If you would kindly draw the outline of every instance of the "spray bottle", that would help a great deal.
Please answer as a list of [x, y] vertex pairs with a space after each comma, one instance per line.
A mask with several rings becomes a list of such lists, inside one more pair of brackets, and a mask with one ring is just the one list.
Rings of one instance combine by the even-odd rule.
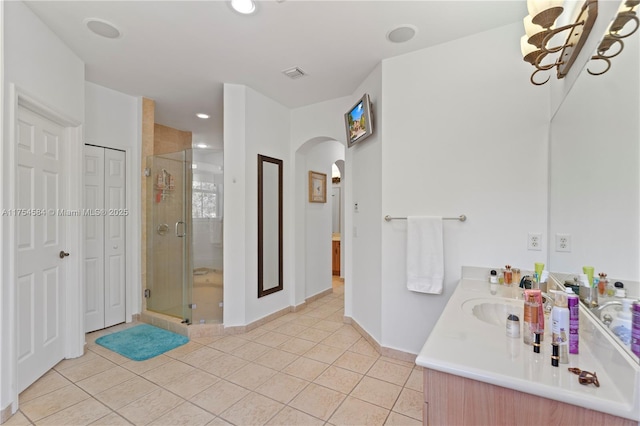
[[570, 287], [566, 289], [567, 302], [567, 306], [569, 310], [569, 354], [579, 354], [579, 298]]
[[554, 306], [551, 312], [552, 332], [552, 344], [557, 344], [559, 351], [559, 362], [562, 364], [568, 364], [568, 358], [569, 334], [570, 333], [569, 322], [570, 313], [567, 304], [567, 296], [563, 291], [553, 290], [554, 298]]

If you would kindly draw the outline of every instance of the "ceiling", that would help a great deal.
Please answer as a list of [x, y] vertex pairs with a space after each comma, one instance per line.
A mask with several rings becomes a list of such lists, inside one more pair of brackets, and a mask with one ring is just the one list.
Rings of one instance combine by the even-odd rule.
[[[26, 3], [86, 64], [86, 80], [134, 96], [147, 97], [156, 101], [156, 122], [193, 133], [194, 144], [200, 142], [222, 148], [223, 83], [246, 85], [290, 108], [298, 107], [350, 95], [381, 60], [519, 21], [527, 14], [525, 0], [482, 1], [430, 0], [397, 1], [295, 0], [260, 1], [254, 14], [249, 16], [241, 15], [232, 10], [227, 1], [26, 1]], [[83, 21], [88, 18], [98, 18], [114, 24], [123, 34], [117, 39], [103, 38], [89, 31]], [[405, 43], [392, 43], [385, 38], [390, 30], [407, 23], [417, 29], [416, 37]], [[307, 73], [305, 77], [293, 80], [285, 76], [281, 71], [298, 66]], [[200, 111], [212, 117], [205, 121], [194, 116]]]

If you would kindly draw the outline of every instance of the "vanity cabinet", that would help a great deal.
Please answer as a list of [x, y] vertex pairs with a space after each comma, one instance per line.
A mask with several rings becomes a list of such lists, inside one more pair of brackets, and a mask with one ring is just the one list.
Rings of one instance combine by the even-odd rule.
[[430, 369], [423, 368], [424, 386], [423, 425], [495, 425], [499, 424], [546, 425], [574, 425], [588, 426], [605, 425], [610, 426], [614, 425], [637, 426], [638, 422], [608, 414], [494, 385]]
[[333, 239], [332, 244], [332, 274], [335, 276], [340, 276], [340, 240]]

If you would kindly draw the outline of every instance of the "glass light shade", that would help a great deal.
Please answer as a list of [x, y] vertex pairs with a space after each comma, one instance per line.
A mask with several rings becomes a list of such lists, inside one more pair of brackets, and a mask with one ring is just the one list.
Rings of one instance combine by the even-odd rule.
[[231, 5], [233, 9], [240, 13], [245, 14], [250, 14], [254, 12], [255, 10], [255, 3], [251, 0], [231, 0]]
[[523, 57], [525, 57], [529, 54], [538, 49], [533, 45], [528, 43], [528, 36], [525, 35], [521, 37], [521, 52]]
[[534, 17], [539, 13], [554, 7], [562, 7], [564, 3], [564, 0], [527, 0], [527, 6], [530, 16]]
[[529, 38], [538, 33], [544, 31], [544, 30], [541, 26], [537, 25], [532, 22], [532, 17], [531, 15], [527, 15], [523, 20], [524, 29], [526, 34]]

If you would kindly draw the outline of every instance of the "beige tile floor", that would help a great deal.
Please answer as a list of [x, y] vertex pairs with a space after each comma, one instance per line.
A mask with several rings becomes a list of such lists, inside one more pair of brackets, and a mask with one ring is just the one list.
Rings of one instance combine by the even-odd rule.
[[21, 394], [19, 400], [20, 410], [8, 421], [7, 425], [229, 425], [420, 425], [422, 416], [422, 370], [413, 364], [381, 356], [352, 326], [343, 324], [344, 286], [337, 285], [331, 294], [311, 303], [302, 311], [285, 315], [247, 333], [192, 340], [183, 346], [147, 361], [132, 361], [93, 343], [97, 337], [134, 325], [127, 324], [87, 335], [87, 352], [82, 357], [61, 362]]

